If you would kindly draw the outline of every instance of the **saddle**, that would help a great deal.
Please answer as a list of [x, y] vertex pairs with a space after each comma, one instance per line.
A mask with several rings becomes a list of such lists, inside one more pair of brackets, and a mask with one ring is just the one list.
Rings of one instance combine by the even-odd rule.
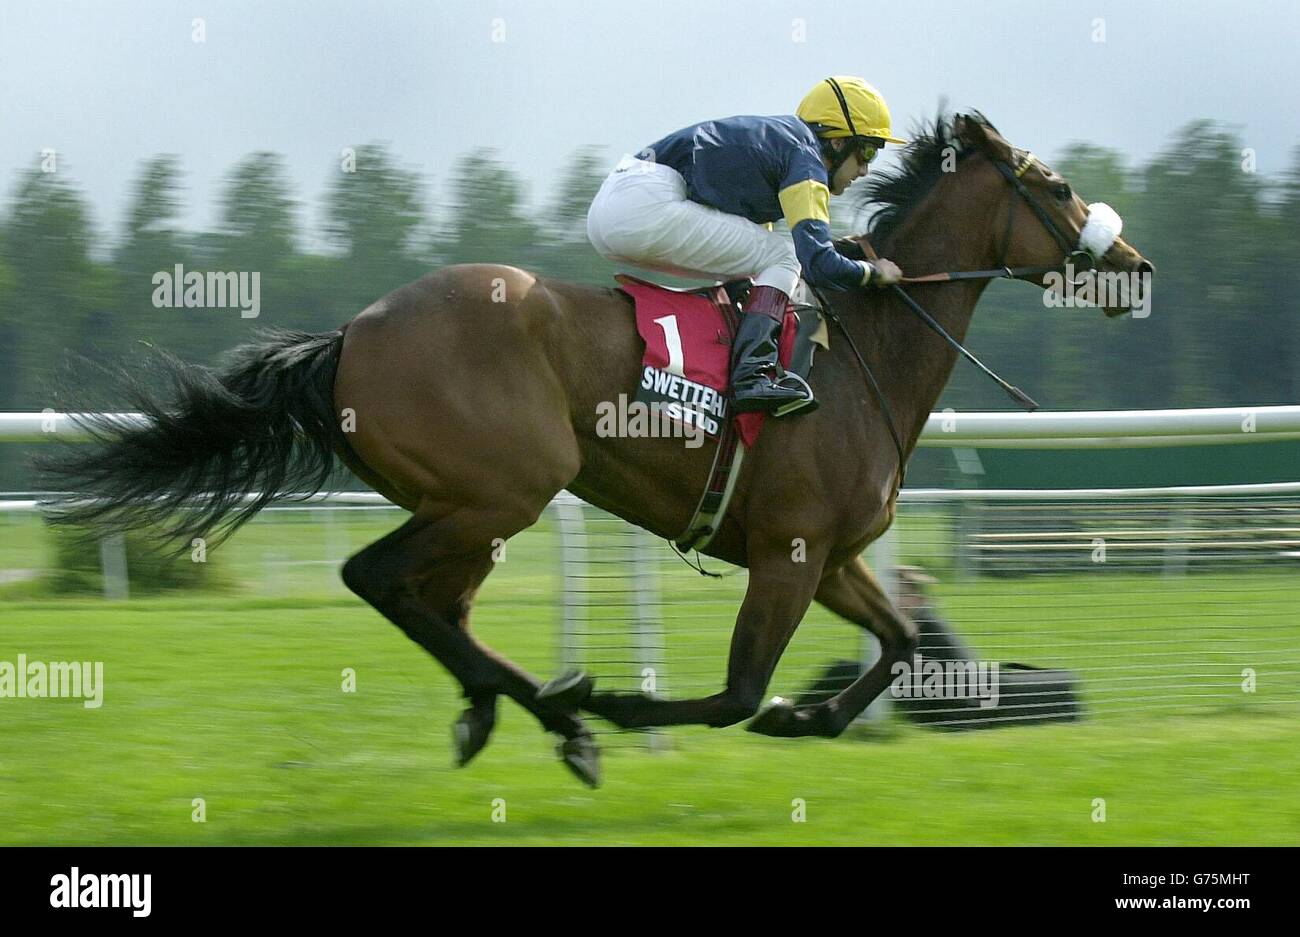
[[666, 292], [687, 295], [696, 295], [711, 299], [719, 288], [726, 294], [726, 299], [737, 306], [742, 302], [752, 285], [752, 278], [738, 278], [709, 285], [692, 287], [677, 287], [658, 283], [626, 273], [619, 273], [614, 276], [618, 282], [626, 284], [639, 284]]
[[[629, 274], [617, 274], [618, 287], [633, 299], [638, 330], [646, 344], [636, 402], [661, 407], [663, 412], [719, 441], [708, 483], [688, 528], [674, 541], [679, 550], [701, 549], [711, 541], [730, 501], [745, 451], [756, 443], [767, 414], [756, 412], [732, 415], [729, 404], [731, 346], [739, 321], [739, 308], [753, 283], [748, 277], [700, 287], [678, 288], [664, 286]], [[783, 367], [808, 381], [816, 347], [829, 348], [827, 326], [819, 306], [795, 302], [787, 303], [778, 357]]]
[[[631, 296], [638, 305], [638, 328], [641, 320], [641, 303], [646, 302], [657, 317], [666, 314], [701, 315], [701, 303], [707, 303], [726, 326], [726, 333], [717, 340], [729, 349], [739, 320], [739, 309], [753, 284], [751, 277], [739, 278], [704, 286], [676, 287], [656, 283], [631, 274], [621, 273], [615, 275], [621, 290]], [[788, 320], [783, 326], [780, 359], [783, 367], [807, 381], [811, 372], [816, 348], [829, 349], [829, 332], [819, 304], [803, 299], [812, 295], [801, 279], [793, 300], [787, 304], [787, 316], [794, 315], [793, 331]], [[718, 390], [729, 390], [729, 356], [727, 370]], [[751, 446], [758, 436], [756, 431], [751, 439], [746, 439], [746, 445]], [[656, 302], [656, 293], [663, 298]], [[785, 350], [789, 342], [789, 357]]]

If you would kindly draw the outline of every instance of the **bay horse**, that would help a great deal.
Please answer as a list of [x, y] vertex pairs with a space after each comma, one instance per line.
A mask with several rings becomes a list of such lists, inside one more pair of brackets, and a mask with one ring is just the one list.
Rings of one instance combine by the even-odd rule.
[[[888, 686], [892, 664], [912, 656], [918, 629], [891, 602], [859, 554], [893, 522], [903, 465], [952, 371], [956, 355], [888, 292], [865, 290], [829, 294], [832, 311], [874, 372], [901, 440], [897, 447], [848, 342], [836, 339], [817, 359], [819, 410], [769, 424], [746, 459], [728, 512], [706, 554], [749, 569], [748, 588], [736, 619], [723, 687], [705, 698], [673, 700], [599, 691], [581, 674], [544, 684], [477, 641], [468, 624], [475, 594], [493, 567], [493, 547], [531, 525], [561, 489], [667, 539], [683, 533], [709, 473], [713, 453], [666, 438], [601, 438], [596, 431], [598, 406], [637, 386], [642, 350], [629, 298], [618, 290], [561, 282], [502, 264], [469, 264], [444, 267], [381, 298], [337, 331], [319, 334], [280, 332], [234, 350], [220, 370], [190, 368], [168, 358], [174, 393], [162, 396], [136, 379], [132, 402], [149, 421], [85, 424], [98, 443], [42, 461], [52, 484], [86, 497], [54, 504], [64, 521], [114, 529], [150, 526], [174, 537], [225, 536], [275, 497], [323, 487], [338, 461], [412, 515], [397, 529], [348, 558], [341, 570], [346, 585], [445, 666], [462, 689], [468, 705], [453, 729], [457, 760], [464, 765], [486, 745], [494, 724], [498, 696], [508, 696], [559, 737], [561, 759], [588, 785], [599, 781], [598, 751], [579, 713], [584, 710], [622, 727], [735, 724], [758, 714], [773, 670], [813, 600], [879, 638], [881, 657], [841, 693], [814, 705], [773, 704], [750, 722], [750, 730], [774, 736], [836, 736]], [[1077, 239], [1089, 209], [1056, 172], [1007, 142], [980, 114], [941, 116], [905, 150], [899, 168], [868, 177], [868, 196], [878, 207], [867, 232], [873, 245], [909, 273], [1063, 264], [1061, 233]], [[988, 278], [908, 286], [909, 294], [960, 342]], [[1152, 265], [1120, 238], [1097, 261], [1098, 271], [1150, 275]], [[1022, 277], [1045, 287], [1042, 273]], [[1110, 317], [1127, 307], [1102, 307]]]

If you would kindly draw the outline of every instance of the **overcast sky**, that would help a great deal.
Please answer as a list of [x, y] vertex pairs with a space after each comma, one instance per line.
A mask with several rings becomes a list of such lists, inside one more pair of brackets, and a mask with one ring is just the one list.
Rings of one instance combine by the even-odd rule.
[[[726, 115], [791, 113], [806, 90], [828, 74], [860, 74], [883, 91], [899, 128], [935, 110], [939, 98], [983, 110], [1009, 139], [1049, 159], [1069, 141], [1086, 140], [1143, 158], [1162, 148], [1173, 130], [1195, 117], [1237, 124], [1265, 174], [1283, 169], [1299, 140], [1300, 10], [1293, 2], [1023, 2], [972, 0], [731, 0], [568, 0], [281, 1], [0, 0], [0, 185], [10, 194], [16, 173], [49, 147], [92, 203], [96, 223], [115, 233], [141, 159], [164, 151], [180, 154], [186, 175], [185, 223], [196, 228], [210, 223], [221, 178], [240, 156], [264, 148], [285, 154], [310, 223], [343, 147], [387, 140], [405, 164], [422, 172], [436, 200], [454, 159], [476, 145], [490, 146], [527, 181], [531, 198], [545, 197], [577, 144], [598, 143], [610, 162], [684, 124]], [[202, 17], [205, 41], [195, 43], [193, 19]]]

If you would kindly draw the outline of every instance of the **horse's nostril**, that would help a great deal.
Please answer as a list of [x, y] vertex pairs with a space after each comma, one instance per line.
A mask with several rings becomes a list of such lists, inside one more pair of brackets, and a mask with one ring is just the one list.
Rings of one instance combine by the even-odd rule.
[[1152, 275], [1154, 272], [1154, 265], [1147, 260], [1143, 260], [1136, 268], [1135, 272], [1142, 275]]

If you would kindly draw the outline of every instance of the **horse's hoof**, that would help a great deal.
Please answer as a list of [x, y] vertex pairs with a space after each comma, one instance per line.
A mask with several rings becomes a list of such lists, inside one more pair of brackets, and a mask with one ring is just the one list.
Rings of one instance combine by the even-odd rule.
[[563, 762], [584, 784], [593, 789], [599, 786], [601, 778], [599, 750], [591, 735], [580, 735], [561, 741], [557, 750]]
[[464, 767], [484, 748], [492, 732], [495, 721], [495, 705], [491, 704], [485, 707], [473, 706], [465, 710], [453, 726], [453, 743], [457, 767]]
[[786, 737], [790, 736], [796, 725], [796, 711], [794, 705], [787, 699], [780, 697], [773, 697], [768, 706], [757, 715], [746, 727], [747, 731], [771, 736]]
[[576, 710], [585, 702], [592, 692], [595, 682], [584, 671], [572, 670], [547, 682], [540, 687], [537, 693], [537, 699], [553, 705]]
[[746, 727], [747, 731], [776, 737], [805, 737], [810, 736], [833, 737], [837, 734], [830, 724], [830, 712], [823, 706], [810, 706], [796, 707], [789, 700], [774, 696], [769, 706], [751, 721]]

